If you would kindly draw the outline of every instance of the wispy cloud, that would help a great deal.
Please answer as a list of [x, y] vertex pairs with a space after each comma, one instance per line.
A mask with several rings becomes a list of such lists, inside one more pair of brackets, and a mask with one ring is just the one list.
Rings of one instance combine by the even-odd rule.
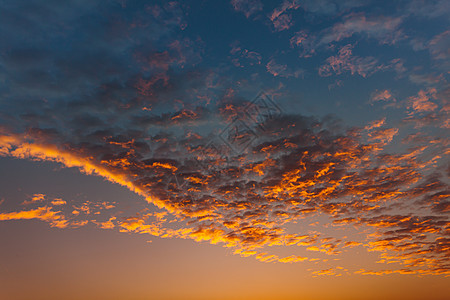
[[373, 57], [360, 57], [352, 55], [352, 50], [353, 46], [349, 44], [341, 48], [336, 56], [332, 56], [327, 59], [325, 64], [319, 67], [319, 76], [330, 76], [334, 73], [338, 75], [349, 71], [352, 75], [357, 74], [363, 77], [366, 77], [384, 68], [384, 66], [379, 64], [377, 60]]
[[364, 14], [348, 14], [341, 22], [337, 22], [328, 28], [324, 29], [317, 33], [308, 35], [303, 32], [297, 33], [291, 40], [291, 45], [293, 44], [301, 50], [300, 54], [302, 57], [309, 56], [315, 53], [319, 50], [339, 42], [345, 41], [354, 36], [361, 38], [373, 39], [382, 44], [394, 44], [405, 37], [400, 27], [403, 20], [401, 17], [394, 17], [378, 16], [368, 17]]
[[263, 5], [261, 1], [259, 0], [231, 0], [231, 3], [235, 10], [242, 13], [248, 18], [252, 15], [262, 10], [263, 9]]

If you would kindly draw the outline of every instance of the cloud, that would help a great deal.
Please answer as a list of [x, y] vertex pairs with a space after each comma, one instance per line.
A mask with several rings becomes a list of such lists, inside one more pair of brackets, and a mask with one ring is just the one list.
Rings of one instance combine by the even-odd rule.
[[26, 201], [25, 201], [21, 204], [25, 205], [32, 204], [32, 203], [41, 202], [45, 200], [46, 195], [42, 194], [34, 194], [31, 198], [30, 200]]
[[415, 111], [416, 112], [426, 112], [433, 111], [437, 109], [437, 104], [431, 101], [430, 100], [434, 98], [435, 100], [437, 91], [433, 88], [431, 88], [427, 90], [421, 90], [419, 91], [417, 96], [413, 96], [409, 98], [409, 108]]
[[252, 15], [262, 10], [263, 9], [263, 5], [260, 0], [231, 0], [231, 3], [235, 10], [242, 13], [248, 18]]
[[[250, 102], [221, 71], [204, 65], [202, 40], [183, 34], [188, 27], [183, 5], [173, 2], [148, 5], [143, 1], [125, 7], [95, 2], [46, 4], [41, 12], [28, 7], [24, 1], [17, 1], [4, 8], [0, 23], [5, 25], [5, 43], [0, 46], [0, 66], [9, 83], [1, 89], [0, 136], [0, 155], [22, 159], [56, 162], [121, 185], [144, 198], [141, 211], [121, 214], [117, 204], [67, 201], [57, 197], [37, 196], [28, 204], [42, 207], [0, 214], [0, 220], [39, 219], [57, 227], [77, 227], [91, 223], [101, 228], [168, 238], [190, 239], [231, 248], [235, 254], [265, 262], [298, 263], [323, 261], [323, 257], [336, 257], [363, 247], [378, 252], [385, 263], [400, 259], [401, 269], [392, 267], [391, 272], [448, 273], [447, 252], [448, 210], [446, 177], [449, 171], [441, 166], [448, 157], [447, 144], [424, 133], [424, 144], [416, 145], [419, 135], [404, 139], [401, 147], [390, 147], [405, 135], [404, 127], [388, 125], [388, 118], [378, 119], [360, 127], [346, 127], [345, 123], [330, 117], [320, 118], [282, 110], [269, 93], [263, 93]], [[315, 35], [305, 30], [297, 32], [290, 41], [291, 47], [303, 49], [304, 56], [355, 36], [376, 40], [381, 43], [394, 43], [402, 37], [400, 17], [369, 17], [362, 14], [348, 14], [339, 22]], [[349, 73], [367, 78], [376, 72], [389, 69], [401, 73], [405, 71], [402, 60], [394, 60], [382, 65], [375, 57], [354, 56], [352, 44], [346, 44], [319, 68], [319, 74], [324, 77]], [[411, 113], [401, 125], [418, 121], [435, 126], [448, 115], [447, 91], [428, 88], [404, 101]], [[284, 1], [268, 15], [276, 31], [289, 30], [293, 25], [292, 14], [304, 6], [304, 10], [329, 15], [358, 5], [351, 1], [333, 2]], [[233, 43], [228, 54], [236, 66], [261, 66], [276, 78], [296, 78], [303, 73], [274, 58], [262, 66], [263, 54]], [[249, 17], [261, 11], [258, 1], [232, 1], [234, 8]], [[346, 270], [341, 267], [323, 268], [321, 264], [313, 275], [340, 275]], [[374, 92], [370, 101], [395, 101], [389, 89]], [[333, 229], [348, 229], [353, 227], [360, 235], [344, 237]], [[441, 36], [432, 44], [437, 58], [441, 56]], [[129, 18], [105, 18], [111, 15], [121, 16], [125, 9]], [[71, 22], [86, 17], [86, 22]], [[430, 168], [436, 173], [429, 179]], [[238, 83], [248, 89], [243, 79]]]
[[351, 13], [344, 17], [341, 22], [337, 22], [315, 34], [308, 34], [304, 31], [297, 32], [291, 39], [291, 45], [294, 45], [301, 50], [300, 57], [309, 57], [321, 49], [333, 47], [333, 45], [355, 36], [359, 38], [374, 39], [383, 44], [394, 44], [405, 37], [400, 27], [403, 21], [402, 17], [376, 16], [369, 17], [361, 13]]
[[326, 64], [319, 67], [319, 75], [325, 77], [330, 76], [334, 73], [337, 75], [347, 72], [351, 72], [351, 75], [358, 74], [363, 77], [367, 77], [376, 72], [383, 69], [384, 67], [378, 63], [377, 59], [370, 57], [360, 57], [352, 55], [352, 50], [353, 46], [349, 44], [339, 49], [338, 55], [329, 57], [326, 61]]
[[275, 8], [269, 16], [269, 18], [273, 25], [276, 31], [281, 31], [289, 29], [293, 24], [292, 15], [287, 11], [292, 10], [297, 10], [300, 6], [300, 1], [296, 0], [284, 0], [282, 4], [279, 7]]
[[398, 129], [396, 128], [388, 128], [386, 129], [377, 129], [369, 133], [370, 139], [368, 139], [372, 141], [377, 140], [383, 141], [381, 142], [385, 143], [390, 143], [395, 135], [398, 133]]
[[232, 46], [230, 53], [233, 57], [232, 60], [233, 64], [237, 67], [245, 67], [249, 65], [252, 66], [261, 64], [262, 56], [261, 54], [255, 51], [251, 51], [247, 49], [242, 49], [239, 43], [233, 43]]
[[444, 77], [443, 74], [438, 75], [432, 74], [410, 74], [409, 77], [410, 81], [419, 85], [432, 86], [434, 86], [438, 84], [443, 81], [444, 81]]
[[343, 270], [343, 268], [341, 267], [336, 267], [338, 268], [333, 268], [325, 269], [317, 271], [312, 272], [313, 277], [322, 276], [339, 276], [343, 275], [339, 272]]
[[[99, 227], [107, 229], [118, 228], [122, 231], [165, 237], [187, 238], [235, 248], [238, 254], [264, 261], [294, 262], [304, 260], [293, 256], [283, 258], [266, 250], [270, 246], [303, 247], [311, 252], [336, 255], [364, 241], [321, 240], [309, 233], [290, 234], [283, 224], [322, 213], [336, 220], [335, 224], [346, 225], [342, 216], [354, 216], [349, 222], [403, 234], [439, 235], [446, 223], [434, 217], [426, 219], [387, 215], [386, 204], [404, 199], [417, 199], [422, 176], [419, 171], [418, 154], [392, 155], [380, 152], [399, 131], [395, 128], [384, 128], [384, 122], [376, 122], [362, 130], [340, 131], [329, 127], [322, 121], [297, 115], [279, 115], [267, 119], [263, 129], [253, 128], [259, 134], [245, 151], [235, 155], [226, 151], [228, 145], [223, 141], [211, 148], [209, 135], [198, 135], [196, 139], [181, 138], [172, 134], [154, 135], [149, 139], [139, 131], [128, 129], [126, 142], [118, 138], [111, 140], [102, 135], [95, 138], [88, 131], [82, 139], [85, 143], [75, 143], [56, 130], [29, 129], [26, 134], [3, 133], [0, 139], [3, 155], [59, 162], [69, 167], [79, 167], [82, 172], [99, 175], [113, 182], [122, 184], [157, 206], [169, 212], [171, 217], [147, 214], [118, 219], [111, 217], [103, 221], [94, 221]], [[94, 216], [91, 204], [74, 205], [75, 218]], [[394, 250], [378, 241], [374, 241], [370, 249]], [[443, 185], [428, 186], [430, 193], [441, 194]], [[75, 226], [86, 224], [86, 220], [75, 219], [69, 223]], [[445, 211], [445, 201], [430, 209]], [[217, 121], [221, 118], [219, 111], [211, 111]], [[168, 124], [167, 130], [178, 124]], [[241, 120], [249, 123], [250, 116]], [[443, 266], [436, 257], [436, 265]], [[182, 110], [172, 115], [179, 116]], [[146, 142], [147, 147], [139, 146]]]
[[346, 0], [341, 1], [331, 0], [299, 0], [301, 8], [307, 12], [322, 15], [333, 15], [341, 13], [350, 9], [365, 6], [369, 1], [362, 0], [364, 1]]
[[[440, 82], [445, 80], [445, 74], [447, 71], [449, 66], [448, 61], [449, 61], [450, 53], [448, 49], [450, 45], [450, 30], [448, 30], [435, 35], [429, 39], [421, 38], [414, 38], [409, 41], [415, 51], [428, 50], [430, 56], [434, 62], [433, 68], [434, 72], [430, 74], [420, 74], [414, 73], [410, 75], [410, 80], [418, 84], [424, 84], [434, 86]], [[435, 73], [437, 69], [439, 73]], [[439, 14], [443, 12], [440, 10]]]
[[430, 52], [432, 58], [439, 61], [445, 65], [443, 66], [448, 66], [448, 64], [447, 63], [450, 57], [450, 30], [449, 30], [437, 35], [432, 39], [430, 41], [428, 44], [428, 48]]
[[283, 64], [279, 64], [273, 59], [272, 59], [267, 63], [266, 67], [267, 71], [271, 74], [276, 77], [283, 77], [287, 78], [292, 77], [298, 78], [299, 76], [303, 74], [304, 70], [298, 69], [294, 71], [290, 69], [287, 65]]
[[379, 91], [377, 90], [371, 95], [370, 99], [370, 103], [379, 102], [395, 102], [396, 100], [392, 94], [389, 90], [383, 90]]
[[331, 28], [324, 31], [318, 46], [319, 46], [333, 42], [339, 42], [356, 34], [360, 34], [367, 37], [376, 39], [382, 43], [395, 43], [398, 39], [402, 38], [402, 34], [398, 26], [402, 23], [402, 18], [386, 17], [382, 16], [376, 17], [367, 17], [363, 14], [351, 14], [344, 18], [343, 22], [335, 24]]
[[447, 16], [450, 12], [450, 5], [448, 1], [442, 0], [433, 0], [429, 1], [419, 0], [415, 0], [410, 2], [407, 8], [408, 12], [415, 16], [429, 18], [433, 18]]
[[66, 201], [59, 198], [56, 198], [52, 200], [51, 203], [52, 205], [56, 206], [68, 204], [67, 203]]
[[371, 130], [375, 128], [378, 128], [386, 124], [386, 118], [381, 118], [383, 119], [377, 120], [372, 122], [363, 129], [370, 130]]
[[52, 211], [52, 208], [47, 206], [39, 207], [40, 208], [24, 211], [4, 213], [0, 213], [0, 221], [11, 220], [25, 220], [36, 219], [51, 223], [51, 227], [66, 228], [68, 224], [63, 215], [60, 214], [60, 211]]
[[349, 241], [347, 242], [346, 242], [344, 246], [343, 247], [343, 248], [348, 247], [354, 247], [362, 245], [363, 244], [359, 242]]

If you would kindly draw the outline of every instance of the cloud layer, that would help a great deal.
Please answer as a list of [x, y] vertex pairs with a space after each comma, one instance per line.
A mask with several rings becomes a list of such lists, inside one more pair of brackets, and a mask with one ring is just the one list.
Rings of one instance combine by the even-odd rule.
[[[428, 84], [407, 97], [400, 97], [388, 87], [370, 90], [365, 101], [370, 109], [398, 109], [395, 122], [388, 122], [384, 112], [360, 126], [350, 126], [347, 121], [331, 116], [310, 116], [281, 106], [289, 80], [299, 80], [307, 76], [318, 76], [320, 80], [337, 76], [357, 75], [364, 80], [386, 70], [401, 80], [419, 81], [420, 67], [407, 77], [402, 58], [355, 54], [360, 41], [373, 41], [381, 47], [391, 47], [408, 38], [401, 27], [404, 21], [418, 13], [414, 4], [404, 15], [376, 16], [347, 11], [361, 7], [354, 1], [285, 1], [276, 7], [268, 7], [259, 1], [232, 1], [228, 8], [249, 22], [263, 18], [271, 34], [286, 34], [286, 49], [267, 55], [265, 47], [254, 49], [234, 40], [224, 51], [231, 63], [214, 62], [213, 47], [189, 29], [189, 5], [177, 2], [115, 1], [106, 3], [91, 1], [43, 4], [38, 1], [17, 1], [1, 5], [0, 23], [5, 25], [0, 38], [6, 42], [0, 46], [0, 155], [24, 159], [56, 162], [125, 186], [148, 201], [148, 210], [129, 216], [120, 215], [112, 203], [91, 203], [75, 204], [62, 198], [36, 194], [22, 203], [21, 210], [0, 212], [0, 220], [39, 219], [59, 228], [78, 227], [91, 223], [100, 228], [171, 238], [191, 239], [229, 247], [236, 254], [266, 262], [297, 263], [338, 259], [356, 247], [379, 253], [380, 270], [357, 270], [358, 274], [450, 274], [450, 249], [448, 139], [449, 90], [443, 74], [438, 75], [437, 86]], [[448, 30], [434, 35], [427, 42], [407, 41], [430, 54], [430, 61], [445, 64]], [[320, 24], [318, 32], [296, 29], [295, 15], [301, 13], [340, 19], [328, 26]], [[278, 57], [290, 50], [300, 59], [317, 58], [313, 68], [280, 62]], [[313, 275], [339, 275], [350, 267], [336, 264], [331, 268], [311, 270]], [[252, 81], [261, 78], [265, 91], [254, 98]], [[251, 72], [247, 79], [234, 72], [232, 67]], [[429, 18], [430, 10], [421, 15]]]

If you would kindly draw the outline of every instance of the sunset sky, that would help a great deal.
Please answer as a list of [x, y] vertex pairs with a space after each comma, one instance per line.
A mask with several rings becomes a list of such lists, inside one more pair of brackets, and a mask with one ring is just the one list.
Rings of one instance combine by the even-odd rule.
[[282, 299], [446, 299], [450, 293], [450, 83], [450, 0], [377, 1], [373, 0], [192, 0], [180, 1], [128, 0], [0, 0], [0, 300], [107, 299]]

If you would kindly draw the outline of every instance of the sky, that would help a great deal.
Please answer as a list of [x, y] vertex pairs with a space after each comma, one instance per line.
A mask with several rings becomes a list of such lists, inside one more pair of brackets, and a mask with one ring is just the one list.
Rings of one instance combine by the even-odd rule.
[[450, 84], [450, 2], [445, 0], [376, 1], [372, 0], [217, 0], [167, 1], [120, 0], [0, 0], [0, 300], [48, 299], [446, 299], [450, 291], [450, 160]]

